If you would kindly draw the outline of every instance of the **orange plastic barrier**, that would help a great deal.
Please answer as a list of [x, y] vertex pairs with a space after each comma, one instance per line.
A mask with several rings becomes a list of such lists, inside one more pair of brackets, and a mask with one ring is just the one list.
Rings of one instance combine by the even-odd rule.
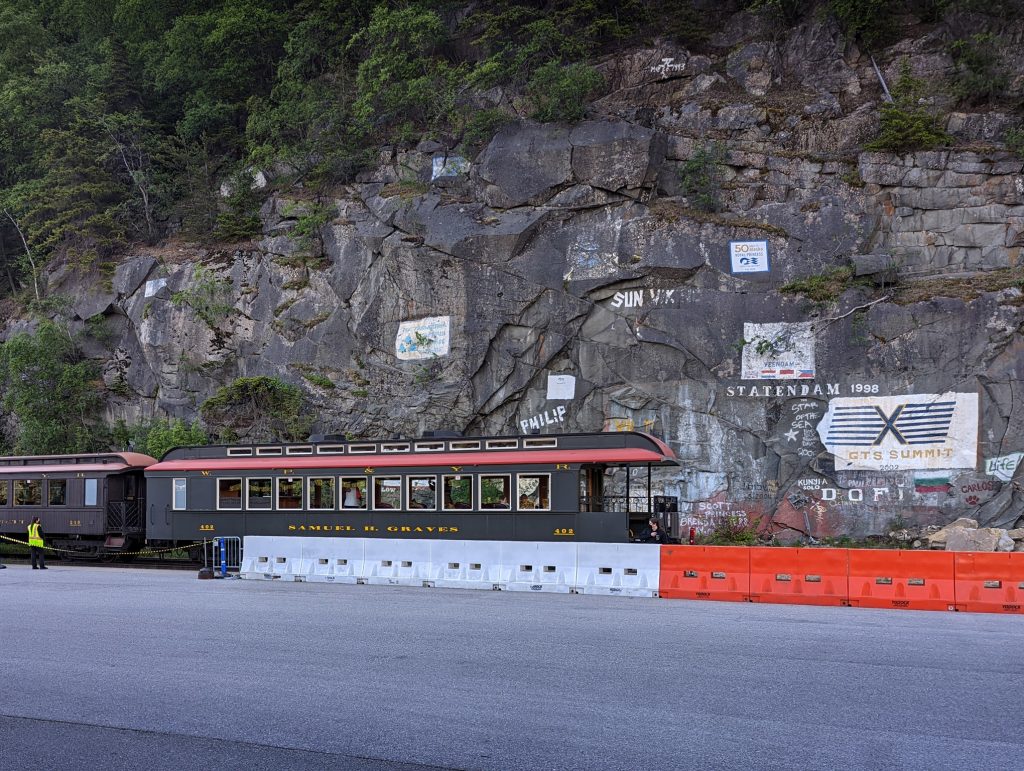
[[750, 600], [755, 602], [813, 605], [843, 606], [849, 603], [849, 587], [848, 578], [849, 558], [847, 549], [777, 548], [751, 548], [750, 563]]
[[750, 564], [750, 551], [749, 547], [685, 546], [663, 546], [661, 550], [660, 583], [661, 597], [675, 599], [700, 599], [724, 601], [747, 601], [749, 594]]
[[954, 552], [927, 552], [892, 550], [851, 549], [849, 553], [849, 604], [858, 607], [897, 608], [921, 610], [955, 610]]
[[962, 611], [1019, 614], [1024, 613], [1024, 553], [997, 553], [955, 552], [954, 559], [956, 608]]

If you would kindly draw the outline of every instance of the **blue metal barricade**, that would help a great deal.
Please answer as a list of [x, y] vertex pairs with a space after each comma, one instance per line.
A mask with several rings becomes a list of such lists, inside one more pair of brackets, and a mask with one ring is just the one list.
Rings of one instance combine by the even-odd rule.
[[239, 571], [242, 563], [242, 540], [239, 536], [232, 537], [217, 537], [207, 542], [204, 546], [204, 566], [212, 568], [216, 574], [219, 570], [220, 577], [227, 577], [229, 571]]

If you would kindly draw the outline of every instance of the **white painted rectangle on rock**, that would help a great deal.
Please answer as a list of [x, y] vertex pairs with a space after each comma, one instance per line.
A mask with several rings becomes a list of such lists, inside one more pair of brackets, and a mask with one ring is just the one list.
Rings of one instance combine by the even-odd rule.
[[470, 170], [470, 163], [466, 158], [459, 156], [434, 156], [432, 159], [432, 180], [447, 177], [456, 177], [460, 175], [468, 174]]
[[163, 277], [147, 281], [145, 285], [144, 297], [147, 298], [154, 296], [163, 288], [167, 286], [167, 279]]
[[449, 354], [450, 341], [450, 316], [431, 317], [401, 322], [397, 334], [395, 347], [397, 358], [401, 360], [413, 360], [428, 359]]
[[742, 380], [764, 380], [813, 379], [815, 375], [815, 341], [811, 322], [798, 322], [758, 323], [744, 322], [744, 344], [742, 354]]
[[570, 375], [549, 375], [547, 387], [547, 400], [570, 400], [574, 398], [575, 394], [575, 377]]
[[770, 267], [768, 243], [765, 239], [764, 241], [730, 241], [729, 244], [731, 273], [735, 274], [740, 273], [749, 273], [770, 272]]
[[1007, 455], [986, 459], [985, 464], [985, 473], [1005, 482], [1010, 481], [1013, 477], [1022, 458], [1024, 458], [1024, 453], [1020, 452], [1016, 452]]
[[978, 424], [978, 394], [946, 392], [942, 394], [914, 394], [901, 396], [841, 397], [830, 400], [828, 410], [817, 428], [821, 441], [835, 456], [835, 470], [897, 470], [975, 468], [977, 460]]

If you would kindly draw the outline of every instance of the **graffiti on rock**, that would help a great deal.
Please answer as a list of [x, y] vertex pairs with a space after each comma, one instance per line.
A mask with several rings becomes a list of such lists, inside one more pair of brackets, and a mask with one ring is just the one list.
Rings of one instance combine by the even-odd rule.
[[834, 456], [837, 469], [889, 470], [974, 468], [977, 461], [978, 417], [978, 395], [974, 393], [948, 393], [939, 394], [913, 394], [902, 396], [851, 397], [833, 399], [817, 429], [822, 442]]
[[810, 322], [787, 323], [757, 323], [745, 322], [743, 332], [742, 367], [741, 378], [745, 380], [772, 380], [813, 379], [815, 375], [815, 351], [813, 330]]
[[1020, 452], [1016, 452], [1007, 455], [985, 459], [985, 473], [1002, 481], [1007, 482], [1011, 480], [1022, 458], [1024, 458], [1024, 453]]
[[397, 358], [401, 360], [419, 360], [432, 358], [449, 354], [450, 343], [450, 316], [432, 317], [400, 322], [396, 338], [395, 348]]
[[567, 410], [566, 405], [561, 405], [549, 410], [546, 410], [541, 413], [519, 421], [520, 427], [524, 434], [528, 433], [532, 430], [539, 430], [545, 427], [564, 423]]

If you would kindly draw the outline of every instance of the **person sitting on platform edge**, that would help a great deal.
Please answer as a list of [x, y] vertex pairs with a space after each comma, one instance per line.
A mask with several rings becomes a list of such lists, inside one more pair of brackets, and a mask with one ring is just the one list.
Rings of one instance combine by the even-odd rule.
[[649, 519], [649, 525], [641, 532], [640, 541], [646, 543], [650, 543], [665, 544], [669, 543], [669, 537], [656, 518], [653, 517]]
[[37, 560], [38, 562], [38, 569], [46, 570], [45, 560], [43, 548], [44, 547], [43, 534], [40, 522], [40, 518], [36, 515], [28, 527], [28, 543], [30, 547], [32, 569], [37, 569]]

